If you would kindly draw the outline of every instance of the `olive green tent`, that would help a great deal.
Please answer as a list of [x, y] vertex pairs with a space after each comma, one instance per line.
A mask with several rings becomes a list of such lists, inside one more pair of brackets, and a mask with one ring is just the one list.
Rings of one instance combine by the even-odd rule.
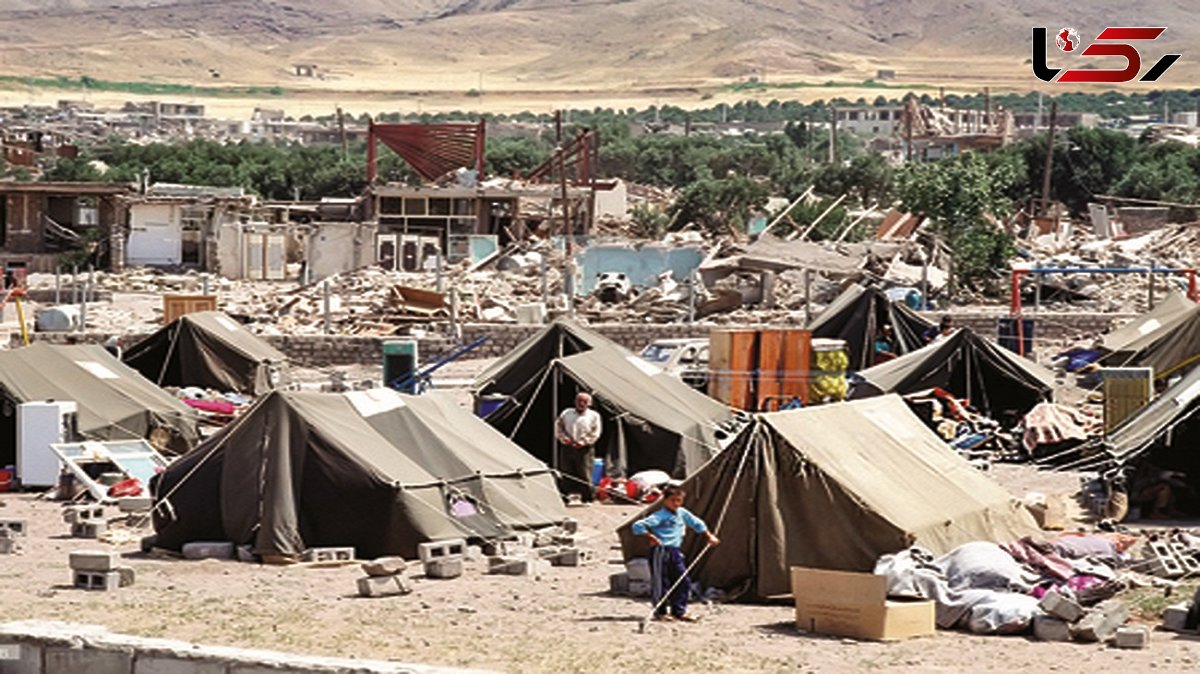
[[160, 548], [177, 549], [191, 541], [221, 540], [250, 545], [257, 554], [292, 558], [310, 547], [354, 547], [359, 557], [386, 555], [415, 556], [420, 542], [456, 537], [484, 540], [510, 535], [513, 530], [560, 523], [566, 516], [551, 470], [440, 393], [409, 397], [386, 388], [340, 394], [273, 392], [262, 398], [244, 415], [189, 454], [174, 462], [155, 485], [155, 527]]
[[222, 312], [211, 311], [186, 314], [129, 348], [123, 358], [124, 362], [161, 386], [197, 386], [225, 392], [233, 391], [253, 395], [261, 395], [290, 382], [288, 363], [285, 355]]
[[733, 433], [722, 427], [734, 418], [732, 409], [697, 391], [610, 340], [571, 321], [559, 320], [524, 342], [476, 379], [477, 396], [504, 395], [508, 402], [487, 417], [487, 421], [539, 459], [551, 463], [554, 456], [554, 424], [560, 411], [572, 405], [577, 391], [592, 393], [603, 424], [597, 455], [605, 458], [611, 474], [630, 474], [654, 468], [680, 478], [692, 473], [719, 450], [722, 440]]
[[0, 352], [0, 466], [12, 463], [16, 444], [16, 406], [24, 402], [51, 400], [75, 401], [78, 412], [78, 430], [85, 439], [108, 440], [147, 438], [159, 442], [162, 449], [181, 454], [195, 446], [199, 438], [197, 413], [118, 360], [100, 345], [52, 345], [38, 342], [18, 349]]
[[1106, 353], [1101, 360], [1101, 364], [1112, 367], [1152, 367], [1156, 378], [1162, 378], [1195, 364], [1200, 357], [1200, 305], [1178, 292], [1173, 292], [1152, 310], [1105, 336], [1100, 344]]
[[852, 371], [864, 369], [874, 364], [874, 340], [885, 325], [893, 328], [894, 353], [898, 355], [906, 354], [923, 346], [922, 333], [934, 324], [914, 312], [901, 302], [892, 300], [878, 287], [853, 284], [848, 287], [807, 326], [813, 337], [842, 339], [846, 341]]
[[[685, 506], [715, 530], [722, 542], [697, 563], [693, 577], [706, 587], [717, 587], [736, 597], [763, 599], [790, 594], [789, 568], [795, 566], [870, 572], [879, 556], [918, 544], [940, 555], [961, 544], [979, 540], [1003, 542], [1038, 532], [1037, 524], [1021, 503], [948, 447], [913, 414], [900, 396], [892, 396], [757, 415], [728, 448], [685, 482]], [[625, 559], [647, 554], [645, 539], [632, 535], [629, 522], [620, 531]], [[690, 560], [698, 553], [703, 540], [690, 535], [685, 550]]]

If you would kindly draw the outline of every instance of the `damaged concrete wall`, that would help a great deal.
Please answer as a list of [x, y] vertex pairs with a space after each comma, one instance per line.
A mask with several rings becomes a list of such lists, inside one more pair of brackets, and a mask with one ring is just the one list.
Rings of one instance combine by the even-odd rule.
[[578, 267], [581, 271], [580, 292], [589, 293], [595, 288], [597, 276], [605, 272], [621, 272], [626, 274], [633, 286], [652, 287], [657, 285], [658, 275], [665, 271], [670, 271], [676, 280], [685, 279], [696, 269], [704, 258], [704, 250], [697, 246], [670, 247], [663, 245], [644, 246], [637, 248], [624, 244], [600, 244], [590, 245], [576, 257]]
[[374, 241], [377, 227], [371, 223], [316, 223], [308, 246], [307, 257], [312, 280], [316, 281], [337, 274], [350, 271], [373, 263], [375, 246]]

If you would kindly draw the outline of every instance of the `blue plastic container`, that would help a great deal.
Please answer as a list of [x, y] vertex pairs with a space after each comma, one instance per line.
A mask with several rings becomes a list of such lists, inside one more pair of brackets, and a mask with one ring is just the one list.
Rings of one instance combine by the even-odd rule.
[[592, 481], [594, 485], [598, 485], [605, 474], [605, 463], [603, 458], [595, 458], [593, 462]]

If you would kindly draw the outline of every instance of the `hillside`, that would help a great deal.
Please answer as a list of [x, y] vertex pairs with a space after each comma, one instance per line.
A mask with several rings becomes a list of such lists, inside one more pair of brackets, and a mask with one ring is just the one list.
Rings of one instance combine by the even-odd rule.
[[[878, 68], [896, 69], [898, 85], [994, 86], [1029, 89], [1035, 84], [1027, 64], [1031, 26], [1061, 27], [1066, 16], [1086, 39], [1105, 25], [1167, 25], [1165, 38], [1146, 48], [1147, 58], [1172, 47], [1185, 55], [1162, 83], [1181, 87], [1199, 71], [1187, 58], [1200, 23], [1186, 2], [1157, 2], [1152, 15], [1128, 2], [1066, 0], [1051, 16], [1031, 0], [955, 0], [851, 0], [839, 3], [809, 0], [42, 0], [6, 0], [0, 24], [0, 75], [77, 78], [84, 75], [111, 81], [168, 82], [202, 86], [267, 85], [347, 96], [380, 93], [464, 94], [480, 87], [487, 93], [567, 95], [589, 92], [649, 96], [710, 93], [751, 78], [777, 83], [836, 81], [852, 87], [874, 77]], [[316, 63], [320, 77], [302, 79], [291, 71], [294, 63]]]

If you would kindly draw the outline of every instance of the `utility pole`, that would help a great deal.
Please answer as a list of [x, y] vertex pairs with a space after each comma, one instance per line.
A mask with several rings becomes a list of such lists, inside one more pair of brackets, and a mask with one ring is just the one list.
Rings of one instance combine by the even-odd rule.
[[991, 117], [990, 94], [990, 87], [984, 86], [984, 127], [983, 132], [987, 133], [990, 132]]
[[836, 164], [838, 160], [837, 151], [837, 111], [835, 106], [829, 105], [830, 115], [830, 131], [829, 162], [832, 164]]
[[563, 131], [562, 118], [562, 110], [555, 110], [554, 117], [555, 139], [556, 146], [562, 147], [562, 135]]
[[905, 118], [906, 136], [906, 162], [911, 163], [913, 156], [913, 121], [912, 117], [915, 106], [910, 99], [906, 105], [904, 113]]
[[339, 134], [343, 158], [344, 159], [348, 158], [348, 146], [344, 120], [344, 114], [342, 109], [339, 105], [337, 108], [337, 114]]
[[560, 181], [563, 221], [563, 234], [565, 238], [565, 254], [563, 266], [563, 288], [569, 317], [574, 315], [574, 309], [573, 294], [574, 290], [573, 269], [573, 233], [571, 225], [565, 162], [563, 149], [560, 145], [556, 150], [558, 157], [558, 165]]
[[1053, 163], [1053, 156], [1056, 125], [1057, 101], [1052, 101], [1050, 111], [1047, 146], [1044, 171], [1041, 199], [1042, 215], [1048, 210], [1051, 185], [1051, 178]]

